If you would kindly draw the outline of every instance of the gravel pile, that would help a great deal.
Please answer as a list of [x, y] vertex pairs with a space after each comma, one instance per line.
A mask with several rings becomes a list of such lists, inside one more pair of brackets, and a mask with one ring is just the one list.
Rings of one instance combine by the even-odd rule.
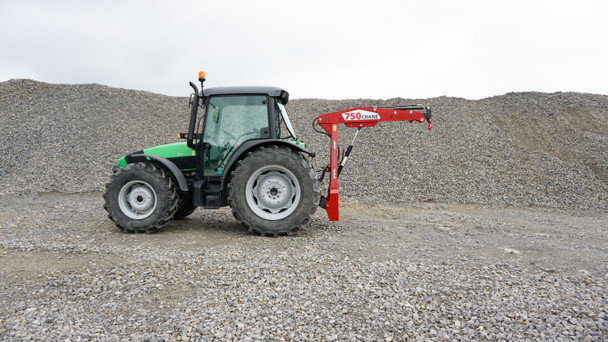
[[101, 189], [118, 157], [140, 149], [166, 143], [175, 142], [181, 125], [177, 118], [186, 119], [187, 114], [175, 110], [185, 108], [185, 100], [146, 93], [113, 88], [97, 85], [55, 85], [26, 80], [11, 80], [0, 84], [0, 133], [5, 138], [0, 141], [0, 188], [0, 194], [28, 194], [42, 192], [82, 192]]
[[[329, 139], [312, 131], [311, 123], [318, 114], [359, 106], [386, 106], [418, 103], [433, 106], [434, 128], [429, 133], [424, 123], [380, 123], [377, 127], [363, 129], [341, 178], [340, 191], [343, 196], [365, 202], [400, 202], [478, 203], [513, 206], [543, 206], [594, 209], [608, 209], [608, 96], [574, 93], [513, 93], [476, 101], [446, 97], [428, 99], [342, 100], [297, 99], [290, 102], [287, 108], [298, 134], [318, 156], [313, 162], [318, 170], [328, 163]], [[156, 145], [180, 141], [177, 134], [186, 130], [189, 118], [186, 99], [96, 85], [52, 85], [29, 80], [11, 80], [0, 84], [0, 134], [5, 138], [0, 141], [0, 196], [54, 191], [71, 193], [101, 190], [116, 159], [127, 153]], [[351, 140], [355, 130], [342, 127], [340, 131], [343, 151]], [[183, 92], [190, 91], [186, 84]]]

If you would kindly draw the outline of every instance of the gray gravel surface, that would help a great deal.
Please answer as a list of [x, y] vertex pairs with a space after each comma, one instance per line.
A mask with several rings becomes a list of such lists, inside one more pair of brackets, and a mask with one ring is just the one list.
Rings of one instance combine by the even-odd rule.
[[[313, 132], [310, 124], [318, 114], [356, 106], [421, 104], [434, 106], [434, 129], [429, 132], [419, 123], [381, 123], [377, 127], [363, 130], [341, 178], [341, 222], [329, 223], [322, 209], [298, 235], [273, 239], [254, 236], [236, 222], [228, 209], [197, 211], [187, 219], [174, 221], [156, 235], [120, 234], [102, 209], [102, 189], [118, 156], [155, 145], [178, 141], [177, 133], [186, 129], [188, 113], [186, 99], [96, 85], [55, 85], [26, 80], [11, 80], [0, 85], [0, 198], [0, 340], [199, 341], [313, 340], [317, 341], [488, 340], [608, 340], [608, 101], [608, 96], [572, 93], [516, 93], [475, 101], [445, 97], [429, 99], [343, 100], [295, 99], [287, 106], [299, 136], [316, 152], [315, 167], [322, 168], [327, 161], [328, 139]], [[342, 148], [346, 146], [355, 131], [341, 127]]]
[[137, 235], [119, 233], [104, 215], [100, 193], [76, 194], [50, 194], [34, 197], [17, 197], [6, 200], [0, 216], [0, 340], [199, 341], [329, 341], [572, 340], [599, 341], [608, 339], [608, 213], [550, 209], [493, 208], [473, 205], [451, 206], [434, 204], [377, 207], [343, 200], [342, 221], [330, 225], [321, 211], [305, 229], [293, 237], [264, 238], [251, 235], [232, 218], [229, 210], [197, 210], [190, 218], [171, 222], [161, 233]]

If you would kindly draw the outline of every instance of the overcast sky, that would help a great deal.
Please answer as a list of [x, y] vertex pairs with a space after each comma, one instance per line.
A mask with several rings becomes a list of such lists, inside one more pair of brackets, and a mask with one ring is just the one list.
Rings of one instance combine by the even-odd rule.
[[199, 69], [207, 72], [206, 86], [271, 85], [285, 87], [293, 98], [425, 98], [445, 95], [476, 99], [517, 91], [574, 91], [608, 95], [608, 1], [462, 0], [447, 1], [331, 0], [201, 1], [60, 1], [0, 0], [0, 81], [17, 78], [27, 78], [52, 83], [94, 83], [177, 96], [187, 96], [190, 92], [187, 82], [196, 80]]

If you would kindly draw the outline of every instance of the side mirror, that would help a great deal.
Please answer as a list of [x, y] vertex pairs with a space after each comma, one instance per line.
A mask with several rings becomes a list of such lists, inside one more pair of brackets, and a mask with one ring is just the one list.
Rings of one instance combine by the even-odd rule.
[[289, 97], [289, 93], [286, 91], [281, 91], [280, 98], [280, 100], [283, 105], [286, 105], [288, 103]]

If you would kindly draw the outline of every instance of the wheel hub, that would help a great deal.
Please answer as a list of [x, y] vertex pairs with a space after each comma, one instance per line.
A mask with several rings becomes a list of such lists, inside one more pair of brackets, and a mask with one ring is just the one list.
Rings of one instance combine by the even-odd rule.
[[254, 189], [255, 194], [253, 195], [257, 198], [259, 207], [268, 209], [272, 212], [277, 212], [282, 209], [287, 208], [291, 205], [292, 191], [292, 185], [288, 179], [283, 174], [276, 172], [271, 172], [264, 175], [258, 179], [258, 183]]
[[127, 201], [128, 201], [131, 207], [137, 211], [144, 212], [148, 210], [153, 206], [154, 202], [154, 197], [151, 190], [142, 185], [143, 186], [137, 186], [133, 187], [128, 195]]
[[246, 199], [249, 206], [257, 215], [265, 219], [272, 220], [279, 220], [290, 215], [298, 206], [300, 198], [300, 188], [297, 179], [293, 173], [284, 167], [276, 165], [271, 165], [262, 168], [255, 172], [250, 178], [247, 184]]
[[143, 181], [132, 181], [122, 186], [122, 187], [118, 195], [118, 203], [121, 210], [127, 217], [134, 219], [143, 219], [150, 216], [156, 208], [157, 202], [157, 196], [151, 185]]

